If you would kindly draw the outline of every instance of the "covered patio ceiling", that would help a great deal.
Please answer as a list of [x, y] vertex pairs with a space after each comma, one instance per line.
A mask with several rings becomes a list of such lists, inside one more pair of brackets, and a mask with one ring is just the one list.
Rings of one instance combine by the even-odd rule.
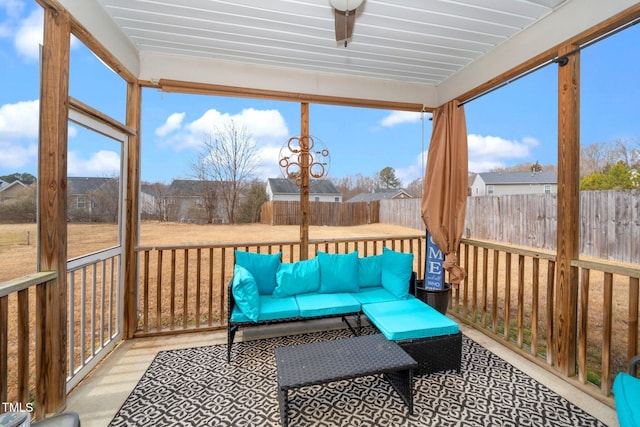
[[353, 38], [347, 47], [335, 40], [333, 10], [328, 0], [115, 0], [38, 0], [44, 3], [59, 3], [67, 9], [82, 29], [89, 32], [113, 56], [112, 67], [141, 81], [168, 90], [177, 82], [182, 82], [294, 94], [302, 100], [304, 95], [392, 102], [407, 109], [436, 107], [452, 99], [464, 99], [472, 91], [535, 58], [538, 63], [555, 58], [554, 48], [569, 40], [581, 43], [578, 35], [638, 3], [630, 0], [603, 1], [599, 0], [366, 0], [357, 11]]

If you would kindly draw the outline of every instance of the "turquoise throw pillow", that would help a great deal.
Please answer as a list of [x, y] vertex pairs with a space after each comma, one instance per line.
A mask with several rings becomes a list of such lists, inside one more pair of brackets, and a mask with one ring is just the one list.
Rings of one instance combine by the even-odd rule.
[[312, 259], [300, 261], [293, 263], [282, 263], [276, 275], [276, 286], [273, 292], [273, 297], [279, 298], [318, 291], [320, 283], [320, 269], [317, 257]]
[[260, 308], [259, 303], [259, 296], [257, 284], [252, 274], [244, 267], [237, 265], [234, 268], [234, 274], [232, 282], [232, 292], [236, 303], [242, 313], [248, 318], [254, 322], [257, 322]]
[[409, 253], [403, 253], [384, 248], [382, 256], [382, 263], [381, 274], [382, 286], [388, 291], [396, 297], [400, 299], [406, 299], [409, 295], [409, 282], [411, 277], [413, 266], [413, 254]]
[[253, 276], [257, 284], [260, 295], [271, 295], [276, 285], [276, 275], [281, 263], [281, 252], [274, 254], [263, 254], [240, 251], [236, 250], [235, 252], [236, 264], [246, 268]]
[[360, 288], [381, 286], [381, 277], [382, 255], [378, 255], [374, 256], [359, 258], [359, 284]]
[[319, 261], [320, 269], [320, 287], [319, 291], [322, 293], [359, 292], [359, 279], [358, 275], [359, 271], [358, 252], [355, 251], [348, 254], [328, 254], [324, 252], [318, 252], [317, 256]]

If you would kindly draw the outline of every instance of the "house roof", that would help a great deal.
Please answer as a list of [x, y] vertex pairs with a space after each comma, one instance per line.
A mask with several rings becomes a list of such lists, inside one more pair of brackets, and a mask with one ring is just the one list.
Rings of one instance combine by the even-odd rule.
[[374, 191], [370, 192], [361, 193], [348, 200], [347, 202], [367, 202], [381, 200], [392, 199], [396, 198], [400, 195], [404, 198], [411, 198], [411, 195], [407, 193], [404, 189], [391, 189], [393, 188], [386, 189], [375, 189]]
[[217, 185], [221, 182], [217, 181], [197, 180], [187, 180], [175, 179], [169, 186], [167, 193], [168, 196], [179, 197], [201, 197], [204, 193], [204, 186], [211, 185]]
[[136, 78], [169, 91], [179, 81], [219, 85], [222, 93], [227, 88], [250, 88], [295, 94], [310, 94], [334, 97], [410, 103], [418, 108], [439, 106], [560, 45], [570, 39], [635, 5], [635, 0], [502, 0], [480, 1], [397, 0], [393, 1], [367, 0], [357, 9], [352, 41], [347, 47], [335, 41], [334, 12], [327, 0], [191, 0], [177, 2], [173, 0], [57, 0], [87, 32], [96, 36], [103, 47], [113, 54], [115, 69], [125, 69]]
[[[267, 184], [271, 189], [272, 194], [276, 195], [289, 194], [300, 194], [300, 188], [295, 184], [295, 180], [284, 178], [269, 178]], [[341, 194], [335, 186], [333, 182], [329, 180], [310, 180], [310, 194], [317, 195], [332, 195], [339, 196]]]
[[23, 187], [27, 187], [28, 186], [18, 180], [14, 181], [10, 183], [6, 183], [6, 181], [4, 181], [0, 180], [0, 192], [4, 192], [9, 190], [14, 187], [19, 186]]
[[95, 177], [68, 177], [67, 182], [69, 194], [73, 194], [78, 195], [86, 194], [97, 190], [103, 185], [107, 182], [118, 179], [117, 178]]
[[547, 171], [537, 172], [530, 172], [492, 172], [480, 173], [478, 174], [487, 185], [497, 185], [520, 184], [557, 184], [557, 176], [556, 172]]

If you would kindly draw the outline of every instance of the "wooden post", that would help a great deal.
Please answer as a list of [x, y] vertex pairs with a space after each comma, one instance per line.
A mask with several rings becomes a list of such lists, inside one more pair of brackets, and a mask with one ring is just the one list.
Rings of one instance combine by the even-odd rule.
[[127, 84], [127, 101], [126, 126], [136, 131], [136, 135], [129, 135], [128, 140], [126, 202], [126, 212], [125, 217], [126, 225], [124, 255], [125, 260], [124, 267], [123, 337], [127, 339], [132, 338], [137, 327], [137, 284], [138, 258], [134, 248], [138, 244], [139, 218], [140, 159], [141, 98], [141, 86], [136, 82]]
[[66, 402], [67, 347], [67, 225], [66, 220], [67, 202], [67, 150], [70, 26], [68, 14], [49, 8], [44, 8], [44, 39], [42, 55], [42, 68], [40, 103], [39, 154], [38, 170], [39, 204], [39, 217], [38, 240], [39, 248], [38, 271], [57, 270], [57, 278], [38, 287], [36, 298], [36, 319], [37, 323], [36, 346], [36, 413], [38, 417], [64, 409]]
[[301, 243], [300, 250], [300, 260], [304, 260], [308, 259], [309, 225], [309, 188], [310, 184], [309, 171], [309, 158], [308, 154], [309, 148], [309, 104], [304, 101], [301, 105], [301, 133], [300, 137], [301, 161], [300, 174], [301, 172], [300, 201], [301, 222], [300, 225], [300, 239]]
[[554, 320], [555, 356], [556, 368], [566, 376], [575, 375], [577, 330], [578, 269], [571, 266], [571, 261], [579, 258], [579, 165], [580, 151], [579, 128], [579, 87], [580, 55], [573, 45], [566, 45], [559, 51], [560, 58], [566, 58], [566, 62], [559, 62], [558, 75], [558, 172], [557, 221], [556, 304]]

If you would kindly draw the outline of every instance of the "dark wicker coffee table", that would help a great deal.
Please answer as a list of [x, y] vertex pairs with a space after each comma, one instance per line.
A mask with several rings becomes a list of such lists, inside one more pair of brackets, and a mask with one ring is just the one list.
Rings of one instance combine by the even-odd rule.
[[382, 334], [378, 334], [285, 347], [275, 348], [278, 380], [278, 397], [283, 427], [288, 425], [288, 391], [297, 388], [378, 374], [382, 374], [396, 390], [409, 409], [409, 414], [413, 414], [413, 368], [417, 367], [417, 362], [393, 341], [389, 341]]

